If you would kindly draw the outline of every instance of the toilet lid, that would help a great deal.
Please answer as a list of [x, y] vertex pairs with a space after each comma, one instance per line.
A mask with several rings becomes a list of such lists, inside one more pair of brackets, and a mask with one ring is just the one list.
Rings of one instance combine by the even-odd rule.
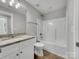
[[35, 46], [42, 47], [45, 45], [41, 43], [36, 43]]

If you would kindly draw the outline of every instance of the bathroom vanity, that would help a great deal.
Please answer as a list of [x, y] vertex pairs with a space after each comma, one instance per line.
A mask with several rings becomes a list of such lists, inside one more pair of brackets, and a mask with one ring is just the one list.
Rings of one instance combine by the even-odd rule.
[[[26, 19], [27, 20], [26, 18], [27, 10], [26, 6], [27, 8], [26, 4], [22, 3], [24, 2], [20, 3], [23, 5], [20, 5], [19, 9], [17, 9], [13, 6], [10, 6], [8, 3], [10, 1], [6, 1], [7, 3], [4, 3], [0, 1], [0, 59], [34, 59], [34, 45], [36, 41], [35, 37], [26, 35], [15, 36], [17, 35], [14, 34], [25, 33], [29, 34], [31, 32], [25, 32], [27, 31], [26, 24], [27, 26], [26, 22], [27, 23]], [[9, 36], [7, 35], [10, 35], [10, 38], [1, 38], [4, 37]], [[15, 2], [18, 2], [20, 0], [15, 0]], [[33, 31], [35, 31], [36, 34], [36, 31], [34, 30], [31, 31], [34, 33]], [[35, 27], [34, 28], [35, 30]]]
[[0, 41], [0, 59], [34, 59], [34, 45], [36, 41], [35, 37], [31, 36], [23, 35], [24, 36], [19, 36], [14, 38], [2, 41]]

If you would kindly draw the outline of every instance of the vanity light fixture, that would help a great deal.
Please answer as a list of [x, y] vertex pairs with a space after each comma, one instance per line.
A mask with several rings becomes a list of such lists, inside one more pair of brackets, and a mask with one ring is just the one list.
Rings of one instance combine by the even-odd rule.
[[[21, 5], [19, 2], [19, 0], [17, 0], [17, 2], [14, 0], [10, 0], [9, 3], [9, 4], [12, 8], [13, 5], [16, 9], [20, 7]], [[2, 3], [6, 3], [7, 0], [1, 0]]]
[[19, 2], [15, 5], [15, 7], [16, 9], [20, 7], [21, 6]]
[[12, 0], [9, 2], [10, 6], [13, 6], [14, 2], [14, 0]]
[[6, 3], [6, 0], [1, 0], [2, 3]]
[[13, 6], [13, 3], [12, 2], [8, 3], [11, 5], [9, 6]]

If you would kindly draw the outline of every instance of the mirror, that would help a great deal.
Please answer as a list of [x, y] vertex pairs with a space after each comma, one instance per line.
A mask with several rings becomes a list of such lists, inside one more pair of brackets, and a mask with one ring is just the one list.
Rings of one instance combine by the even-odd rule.
[[[19, 3], [20, 6], [18, 6], [18, 5], [18, 0], [16, 1], [16, 0], [14, 1], [17, 2], [17, 3], [14, 4], [12, 7], [9, 3], [11, 1], [7, 0], [9, 1], [5, 0], [7, 1], [4, 3], [0, 1], [0, 35], [9, 34], [15, 34], [22, 33], [26, 33], [26, 8], [24, 8], [24, 5], [20, 5]], [[14, 7], [14, 5], [15, 5], [15, 6]]]
[[13, 15], [9, 13], [2, 11], [0, 11], [0, 35], [3, 34], [12, 34], [13, 32], [12, 28], [14, 27], [12, 25], [13, 21], [12, 23], [13, 18], [12, 20], [13, 16]]

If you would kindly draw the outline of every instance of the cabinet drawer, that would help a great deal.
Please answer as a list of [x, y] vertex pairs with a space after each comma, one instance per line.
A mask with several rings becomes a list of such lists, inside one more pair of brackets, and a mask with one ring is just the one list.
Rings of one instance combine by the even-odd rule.
[[29, 45], [34, 45], [36, 42], [35, 38], [31, 39], [30, 39], [19, 43], [20, 47], [20, 49], [27, 47]]
[[0, 58], [9, 54], [19, 49], [19, 44], [18, 43], [8, 46], [1, 48], [0, 49], [1, 50], [0, 54]]

